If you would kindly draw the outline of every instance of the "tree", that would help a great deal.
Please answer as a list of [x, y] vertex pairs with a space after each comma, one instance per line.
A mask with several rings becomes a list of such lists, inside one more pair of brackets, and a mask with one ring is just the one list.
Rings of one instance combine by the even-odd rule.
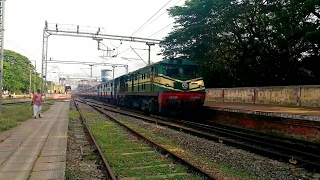
[[[28, 92], [29, 88], [30, 80], [30, 70], [34, 70], [34, 68], [30, 61], [29, 62], [28, 58], [20, 54], [10, 50], [4, 50], [4, 54], [3, 73], [3, 89], [9, 91], [13, 93], [24, 93]], [[37, 75], [37, 80], [39, 83], [39, 78]]]
[[251, 0], [236, 1], [234, 0], [220, 1], [216, 0], [187, 0], [184, 6], [177, 6], [169, 9], [169, 15], [175, 18], [175, 30], [169, 34], [161, 44], [163, 48], [163, 53], [166, 58], [173, 57], [187, 57], [199, 63], [202, 68], [203, 74], [207, 85], [214, 87], [253, 86], [278, 85], [303, 84], [319, 83], [320, 72], [316, 70], [316, 64], [320, 54], [319, 37], [319, 6], [316, 0], [297, 0], [287, 1], [275, 0], [271, 1]]

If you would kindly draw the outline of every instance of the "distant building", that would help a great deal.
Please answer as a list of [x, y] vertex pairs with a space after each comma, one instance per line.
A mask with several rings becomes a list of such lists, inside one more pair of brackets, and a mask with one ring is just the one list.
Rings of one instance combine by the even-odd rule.
[[67, 93], [71, 91], [71, 86], [67, 85], [65, 87], [65, 93]]
[[57, 94], [64, 94], [65, 92], [65, 87], [61, 85], [53, 85], [53, 88], [52, 93]]

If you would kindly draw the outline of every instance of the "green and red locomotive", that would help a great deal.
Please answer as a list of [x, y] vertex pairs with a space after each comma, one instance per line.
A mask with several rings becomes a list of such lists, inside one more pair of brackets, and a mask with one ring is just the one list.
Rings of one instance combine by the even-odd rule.
[[139, 109], [146, 112], [157, 112], [161, 113], [174, 112], [181, 112], [195, 110], [202, 108], [205, 98], [205, 88], [203, 79], [198, 64], [190, 60], [184, 59], [168, 59], [150, 65], [116, 78], [115, 79], [101, 84], [81, 92], [82, 97], [97, 98], [103, 101], [107, 101], [124, 107]]

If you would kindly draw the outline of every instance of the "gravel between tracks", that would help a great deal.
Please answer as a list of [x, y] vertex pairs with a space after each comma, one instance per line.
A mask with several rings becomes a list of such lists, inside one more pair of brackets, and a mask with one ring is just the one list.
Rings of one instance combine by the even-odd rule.
[[[157, 125], [151, 123], [147, 123], [141, 120], [116, 113], [108, 112], [112, 117], [117, 118], [125, 119], [130, 122], [138, 125], [139, 127], [151, 130], [159, 137], [164, 137], [174, 142], [184, 149], [187, 149], [188, 151], [203, 155], [204, 157], [208, 157], [214, 164], [222, 164], [228, 166], [232, 169], [238, 169], [249, 172], [254, 175], [255, 178], [261, 180], [273, 179], [290, 180], [316, 179], [320, 179], [320, 175], [318, 174], [311, 173], [301, 168], [296, 168], [292, 165], [287, 164], [258, 155], [239, 149], [234, 148], [223, 144], [210, 141], [203, 138], [196, 137], [185, 133], [167, 128], [156, 128]], [[206, 168], [212, 169], [212, 165]], [[188, 160], [192, 162], [194, 160], [190, 159]]]
[[[69, 120], [68, 129], [68, 145], [67, 150], [66, 179], [82, 180], [95, 180], [106, 179], [104, 170], [101, 170], [101, 165], [102, 163], [100, 158], [98, 158], [96, 149], [94, 145], [90, 140], [89, 135], [85, 130], [84, 126], [79, 118], [73, 120]], [[76, 110], [72, 101], [71, 100], [70, 107], [71, 109]]]

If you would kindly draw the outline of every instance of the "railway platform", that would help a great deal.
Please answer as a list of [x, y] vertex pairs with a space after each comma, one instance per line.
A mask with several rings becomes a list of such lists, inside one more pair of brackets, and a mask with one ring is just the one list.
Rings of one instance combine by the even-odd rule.
[[66, 163], [67, 141], [69, 101], [63, 101], [61, 102], [55, 102], [48, 111], [42, 114], [42, 118], [33, 119], [29, 119], [13, 129], [0, 133], [0, 180], [29, 180], [64, 179]]
[[261, 104], [238, 103], [221, 102], [205, 101], [204, 106], [214, 110], [231, 112], [249, 114], [267, 116], [283, 118], [292, 119], [296, 119], [313, 121], [320, 122], [320, 108], [306, 107], [284, 106], [267, 105]]

